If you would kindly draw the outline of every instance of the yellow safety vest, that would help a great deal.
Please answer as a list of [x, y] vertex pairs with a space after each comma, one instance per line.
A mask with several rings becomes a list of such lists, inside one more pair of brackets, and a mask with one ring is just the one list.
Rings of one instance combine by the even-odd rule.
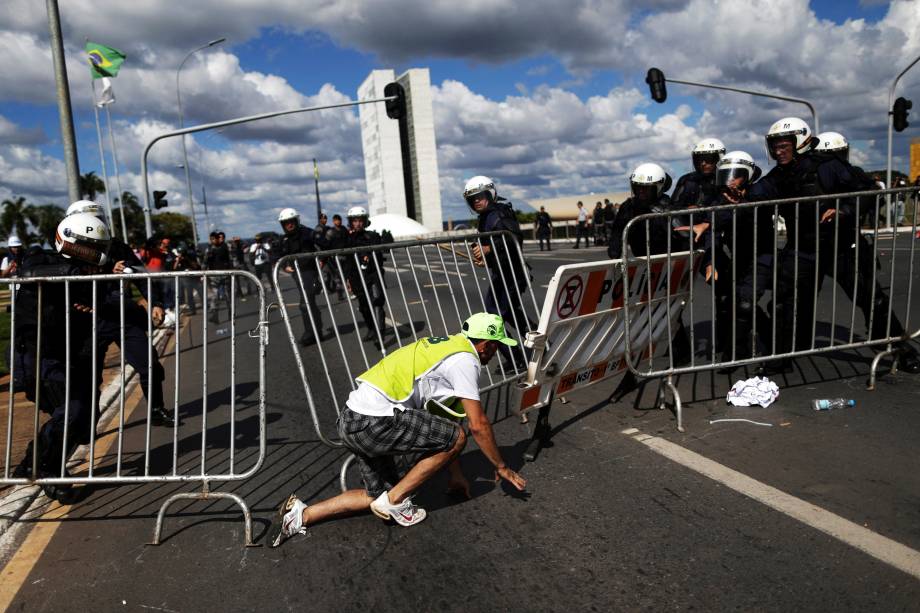
[[[429, 372], [450, 356], [458, 353], [465, 352], [478, 356], [470, 341], [461, 333], [447, 337], [428, 337], [394, 351], [355, 379], [360, 383], [366, 383], [395, 403], [402, 403], [412, 395], [415, 382], [421, 377]], [[458, 399], [445, 399], [442, 404], [447, 405], [453, 411], [460, 411]], [[445, 416], [452, 416], [435, 405], [426, 409]], [[463, 413], [454, 413], [452, 417], [462, 417]]]

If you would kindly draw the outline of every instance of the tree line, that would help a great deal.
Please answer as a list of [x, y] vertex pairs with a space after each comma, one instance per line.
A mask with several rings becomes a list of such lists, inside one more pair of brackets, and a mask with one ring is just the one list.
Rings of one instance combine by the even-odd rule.
[[[56, 228], [66, 213], [66, 208], [54, 203], [32, 204], [23, 196], [15, 196], [2, 202], [3, 209], [0, 213], [0, 236], [16, 235], [26, 244], [54, 244]], [[141, 245], [146, 241], [144, 214], [136, 195], [127, 190], [113, 200], [113, 234], [121, 238], [121, 214], [123, 209], [128, 235], [126, 242], [132, 245]], [[165, 212], [151, 216], [154, 235], [171, 237], [175, 242], [185, 241], [191, 244], [193, 236], [190, 217], [179, 213]], [[94, 201], [98, 193], [105, 193], [105, 184], [93, 171], [80, 176], [81, 197]]]

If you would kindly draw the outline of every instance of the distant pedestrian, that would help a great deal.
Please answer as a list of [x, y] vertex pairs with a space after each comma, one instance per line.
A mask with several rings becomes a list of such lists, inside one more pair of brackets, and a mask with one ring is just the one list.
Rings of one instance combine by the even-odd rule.
[[576, 232], [576, 242], [574, 248], [578, 249], [582, 238], [584, 238], [585, 246], [588, 247], [588, 233], [587, 229], [588, 223], [588, 214], [582, 202], [578, 200], [577, 204], [578, 210]]
[[540, 250], [544, 251], [544, 240], [546, 243], [546, 249], [551, 252], [551, 244], [552, 222], [551, 216], [545, 211], [545, 207], [541, 206], [536, 218], [536, 234], [539, 242]]

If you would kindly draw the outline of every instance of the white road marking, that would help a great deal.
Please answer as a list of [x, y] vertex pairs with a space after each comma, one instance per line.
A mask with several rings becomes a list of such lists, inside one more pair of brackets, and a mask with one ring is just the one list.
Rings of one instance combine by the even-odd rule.
[[644, 434], [635, 429], [621, 431], [659, 454], [816, 529], [823, 532], [920, 580], [920, 552], [879, 534], [817, 506], [788, 494], [662, 438]]

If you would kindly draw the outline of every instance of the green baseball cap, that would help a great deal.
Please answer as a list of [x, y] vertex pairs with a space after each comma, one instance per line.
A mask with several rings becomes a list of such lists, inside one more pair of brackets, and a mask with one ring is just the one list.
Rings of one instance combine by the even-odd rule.
[[462, 332], [467, 338], [477, 340], [494, 340], [502, 343], [508, 346], [517, 346], [518, 342], [506, 336], [504, 323], [502, 318], [499, 315], [483, 312], [471, 315], [462, 325]]

